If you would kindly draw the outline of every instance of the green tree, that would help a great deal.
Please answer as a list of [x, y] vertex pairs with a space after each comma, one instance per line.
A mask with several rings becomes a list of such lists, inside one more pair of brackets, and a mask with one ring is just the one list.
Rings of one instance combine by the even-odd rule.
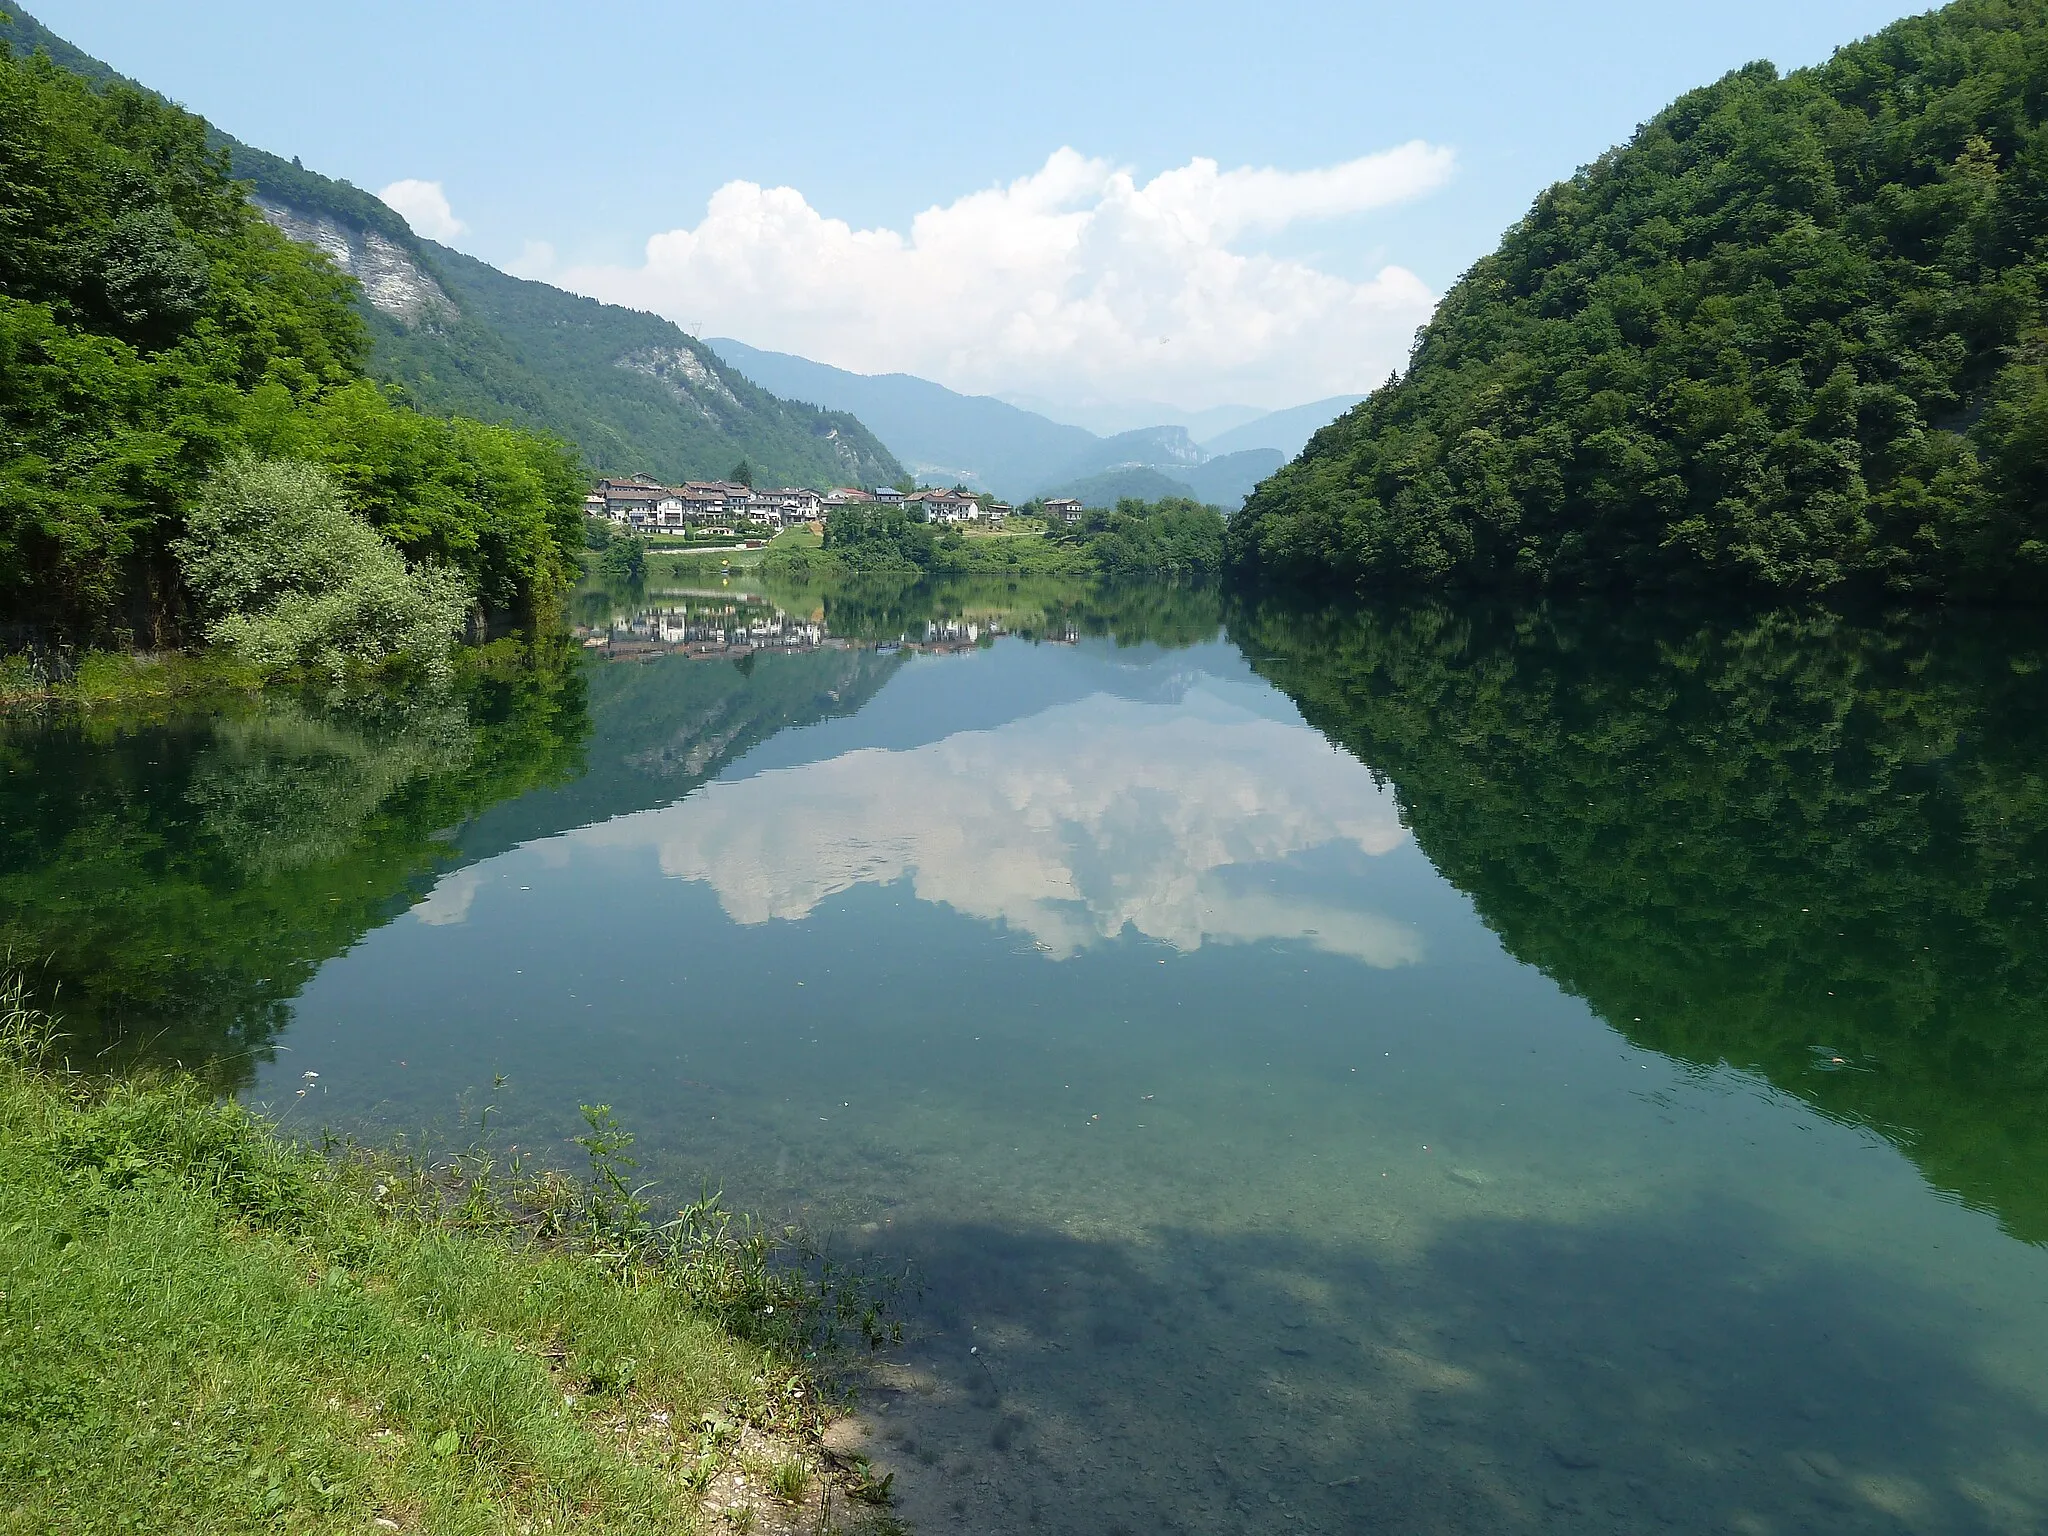
[[444, 565], [408, 566], [400, 552], [350, 512], [333, 477], [312, 464], [237, 456], [215, 468], [174, 549], [207, 622], [207, 637], [262, 667], [310, 666], [340, 677], [355, 666], [376, 665], [401, 655], [437, 674], [446, 675], [449, 651], [476, 600], [465, 578]]
[[215, 467], [239, 454], [319, 463], [336, 478], [348, 503], [413, 563], [458, 569], [492, 615], [526, 615], [557, 600], [579, 542], [580, 469], [565, 446], [526, 432], [423, 417], [363, 376], [369, 336], [354, 306], [355, 285], [319, 252], [289, 242], [257, 215], [208, 143], [204, 122], [120, 82], [96, 89], [40, 56], [0, 59], [0, 609], [12, 619], [87, 637], [178, 640], [192, 611], [176, 555], [186, 516]]
[[755, 470], [749, 460], [743, 458], [732, 468], [727, 477], [729, 481], [752, 488], [755, 480]]
[[2042, 352], [2042, 277], [2048, 263], [2048, 9], [2009, 0], [1963, 0], [1843, 49], [1824, 65], [1785, 76], [1753, 64], [1675, 102], [1620, 149], [1540, 196], [1527, 216], [1451, 290], [1420, 337], [1405, 375], [1317, 434], [1300, 458], [1260, 485], [1230, 526], [1230, 558], [1245, 573], [1360, 588], [1452, 584], [1548, 588], [1675, 586], [1766, 595], [1855, 586], [1901, 593], [2048, 598], [2048, 356]]
[[644, 581], [646, 568], [646, 540], [628, 533], [611, 539], [600, 558], [599, 569], [607, 581], [616, 585], [637, 585]]

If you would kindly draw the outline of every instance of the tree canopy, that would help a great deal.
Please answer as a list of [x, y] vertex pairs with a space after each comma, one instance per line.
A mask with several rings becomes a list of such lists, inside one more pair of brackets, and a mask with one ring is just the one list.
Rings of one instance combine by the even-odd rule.
[[190, 632], [193, 615], [175, 549], [208, 474], [236, 454], [309, 461], [334, 478], [351, 508], [409, 560], [438, 562], [459, 571], [491, 613], [515, 613], [560, 590], [579, 540], [580, 469], [572, 450], [531, 432], [419, 415], [363, 375], [370, 339], [353, 304], [355, 285], [320, 253], [285, 240], [250, 207], [201, 120], [119, 80], [97, 88], [39, 55], [17, 60], [0, 48], [0, 613], [74, 634], [176, 640]]
[[1859, 584], [1896, 593], [2040, 599], [2048, 585], [2048, 8], [2023, 0], [1958, 0], [1943, 11], [1903, 21], [1787, 78], [1758, 63], [1684, 97], [1595, 164], [1542, 194], [1527, 217], [1453, 288], [1419, 338], [1407, 372], [1315, 436], [1301, 457], [1259, 488], [1231, 527], [1230, 556], [1242, 572], [1361, 588], [1405, 585], [1660, 586], [1791, 594]]

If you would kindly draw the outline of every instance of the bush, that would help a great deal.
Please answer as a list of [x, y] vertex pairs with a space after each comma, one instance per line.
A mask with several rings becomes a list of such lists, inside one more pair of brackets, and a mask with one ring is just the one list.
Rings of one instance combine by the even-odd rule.
[[475, 594], [461, 574], [434, 564], [409, 570], [401, 553], [350, 512], [333, 477], [309, 462], [240, 456], [227, 460], [210, 476], [175, 551], [207, 620], [207, 637], [266, 669], [305, 666], [340, 676], [356, 665], [377, 665], [401, 655], [436, 673], [446, 672], [449, 650], [475, 603]]
[[619, 584], [636, 584], [644, 580], [646, 565], [646, 541], [638, 536], [628, 534], [615, 537], [609, 542], [599, 560], [600, 571], [609, 581]]

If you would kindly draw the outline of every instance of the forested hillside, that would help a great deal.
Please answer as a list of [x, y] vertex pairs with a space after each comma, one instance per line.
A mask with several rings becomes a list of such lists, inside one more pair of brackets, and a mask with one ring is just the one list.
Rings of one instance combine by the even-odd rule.
[[541, 427], [570, 437], [593, 467], [616, 473], [649, 472], [670, 480], [722, 477], [742, 457], [755, 466], [763, 484], [891, 484], [905, 473], [891, 453], [854, 415], [779, 399], [722, 362], [709, 348], [665, 319], [515, 278], [454, 250], [423, 240], [424, 264], [453, 302], [455, 318], [421, 326], [379, 312], [372, 369], [404, 384], [423, 408]]
[[567, 447], [530, 433], [409, 411], [364, 374], [369, 338], [348, 282], [321, 254], [286, 240], [252, 209], [199, 119], [118, 80], [99, 89], [40, 55], [17, 60], [0, 46], [0, 617], [71, 636], [168, 640], [230, 635], [254, 660], [342, 665], [399, 651], [438, 650], [471, 613], [516, 615], [557, 592], [580, 544], [577, 465]]
[[[404, 385], [412, 402], [429, 412], [539, 429], [571, 441], [596, 473], [650, 472], [668, 479], [723, 476], [743, 457], [768, 481], [814, 485], [891, 483], [904, 472], [888, 450], [853, 416], [782, 400], [754, 385], [669, 321], [517, 279], [415, 235], [402, 217], [368, 192], [205, 127], [206, 143], [228, 154], [234, 178], [248, 183], [264, 214], [302, 243], [316, 244], [363, 285], [362, 308], [372, 336], [365, 367], [374, 377]], [[0, 13], [0, 37], [22, 58], [40, 49], [62, 68], [99, 85], [137, 86], [10, 6]]]
[[1593, 166], [1541, 195], [1528, 216], [1450, 292], [1419, 339], [1406, 374], [1315, 436], [1301, 457], [1258, 490], [1230, 531], [1233, 563], [1242, 572], [1357, 588], [1394, 585], [1667, 586], [1801, 593], [1857, 584], [1900, 594], [2048, 597], [2048, 7], [2028, 0], [1961, 0], [1842, 50], [1828, 64], [1782, 78], [1760, 63], [1686, 96]]

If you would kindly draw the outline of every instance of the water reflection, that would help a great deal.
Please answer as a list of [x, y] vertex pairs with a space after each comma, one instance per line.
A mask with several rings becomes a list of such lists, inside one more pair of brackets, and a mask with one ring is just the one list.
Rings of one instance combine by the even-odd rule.
[[18, 946], [45, 946], [95, 1014], [173, 1023], [179, 1052], [291, 1046], [256, 1096], [320, 1071], [320, 1112], [347, 1128], [416, 1129], [501, 1070], [506, 1135], [567, 1159], [579, 1101], [615, 1104], [652, 1179], [833, 1230], [841, 1246], [915, 1258], [927, 1283], [913, 1341], [873, 1394], [873, 1449], [926, 1530], [2036, 1530], [2048, 1513], [2048, 875], [2048, 642], [2018, 621], [1701, 618], [1580, 609], [1229, 610], [1200, 590], [931, 586], [756, 592], [720, 590], [581, 595], [573, 661], [550, 683], [498, 679], [495, 707], [414, 705], [380, 722], [275, 702], [221, 719], [8, 729], [2, 902]]
[[1386, 967], [1416, 961], [1422, 946], [1413, 928], [1356, 905], [1286, 887], [1284, 860], [1337, 843], [1381, 855], [1405, 841], [1389, 795], [1354, 759], [1284, 723], [1193, 691], [1166, 705], [1097, 694], [991, 730], [962, 732], [911, 749], [861, 749], [808, 765], [707, 787], [684, 803], [581, 832], [577, 841], [595, 847], [652, 849], [666, 875], [709, 884], [729, 918], [744, 924], [805, 919], [824, 900], [859, 885], [906, 882], [918, 898], [1017, 929], [1057, 959], [1132, 930], [1188, 952], [1207, 941], [1304, 940], [1316, 949]]
[[1237, 614], [1231, 634], [1320, 730], [1391, 778], [1421, 846], [1515, 953], [1585, 999], [1626, 1038], [1688, 1062], [1741, 1066], [1837, 1116], [1881, 1131], [1906, 1150], [1936, 1185], [1997, 1214], [2016, 1236], [2048, 1241], [2048, 630], [2027, 615], [1910, 616], [1879, 625], [1814, 614], [1690, 619], [1585, 607], [1531, 611], [1433, 606], [1362, 614], [1271, 608]]
[[322, 965], [405, 908], [457, 854], [447, 830], [481, 807], [576, 773], [583, 722], [580, 671], [558, 646], [533, 647], [514, 657], [501, 645], [451, 693], [412, 698], [267, 696], [162, 719], [152, 709], [25, 713], [0, 722], [0, 952], [30, 967], [62, 1016], [70, 1052], [113, 1065], [148, 1060], [183, 1062], [228, 1089], [248, 1084], [290, 1019], [290, 1003]]

